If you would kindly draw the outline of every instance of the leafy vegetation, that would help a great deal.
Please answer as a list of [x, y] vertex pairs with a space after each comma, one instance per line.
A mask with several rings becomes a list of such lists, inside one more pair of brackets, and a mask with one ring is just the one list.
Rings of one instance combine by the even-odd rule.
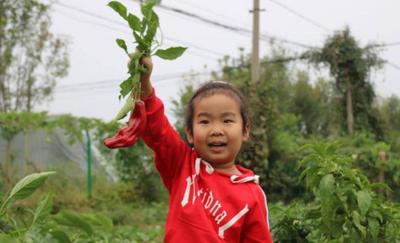
[[[144, 208], [138, 201], [134, 202], [124, 198], [121, 185], [103, 186], [101, 192], [91, 202], [84, 196], [79, 199], [79, 192], [69, 193], [69, 202], [65, 204], [68, 200], [64, 200], [63, 209], [60, 208], [58, 197], [70, 191], [62, 191], [64, 185], [57, 183], [58, 178], [53, 178], [52, 188], [54, 192], [61, 191], [58, 195], [41, 193], [23, 205], [17, 202], [28, 198], [35, 191], [41, 187], [48, 176], [55, 172], [43, 172], [29, 175], [22, 179], [17, 183], [3, 202], [1, 207], [0, 238], [1, 242], [160, 242], [163, 234], [163, 221], [157, 219], [163, 219], [166, 212], [166, 204], [152, 203]], [[80, 200], [79, 207], [74, 209], [74, 200]], [[128, 218], [127, 212], [136, 217]]]
[[331, 76], [335, 78], [335, 85], [342, 97], [342, 101], [346, 108], [345, 110], [347, 125], [347, 130], [350, 135], [354, 132], [354, 119], [358, 120], [355, 124], [359, 126], [371, 126], [376, 129], [370, 110], [375, 94], [371, 84], [368, 79], [370, 71], [374, 68], [378, 68], [382, 66], [383, 60], [378, 56], [376, 48], [370, 48], [375, 45], [370, 45], [364, 48], [360, 47], [357, 42], [351, 34], [348, 27], [342, 31], [339, 31], [327, 39], [324, 45], [320, 50], [309, 51], [304, 55], [308, 55], [310, 61], [318, 65], [323, 64], [328, 65]]
[[338, 146], [334, 143], [319, 143], [303, 147], [312, 150], [299, 164], [303, 169], [301, 176], [307, 187], [313, 193], [313, 197], [309, 202], [299, 201], [287, 207], [280, 205], [275, 205], [272, 210], [276, 216], [273, 220], [273, 230], [275, 238], [281, 241], [310, 242], [329, 242], [333, 241], [342, 242], [395, 242], [400, 239], [398, 228], [400, 223], [400, 205], [385, 201], [377, 195], [374, 189], [381, 186], [387, 189], [384, 184], [370, 183], [368, 179], [360, 170], [353, 168], [351, 157], [338, 154]]
[[124, 50], [130, 60], [128, 67], [129, 77], [120, 84], [120, 93], [119, 98], [122, 98], [129, 94], [129, 97], [120, 111], [114, 120], [121, 120], [127, 113], [131, 111], [134, 106], [134, 101], [139, 99], [141, 94], [141, 88], [139, 80], [142, 72], [147, 72], [145, 67], [140, 63], [140, 59], [144, 56], [150, 56], [154, 55], [166, 60], [173, 60], [179, 57], [185, 52], [186, 48], [182, 47], [171, 47], [167, 49], [157, 49], [160, 45], [156, 38], [157, 29], [159, 28], [159, 16], [153, 11], [153, 7], [159, 4], [160, 0], [150, 0], [141, 4], [141, 11], [143, 18], [141, 19], [137, 16], [131, 13], [129, 13], [125, 5], [117, 1], [111, 1], [108, 5], [124, 19], [128, 23], [133, 35], [135, 47], [133, 52], [129, 54], [127, 43], [122, 39], [117, 39], [116, 42], [118, 46]]

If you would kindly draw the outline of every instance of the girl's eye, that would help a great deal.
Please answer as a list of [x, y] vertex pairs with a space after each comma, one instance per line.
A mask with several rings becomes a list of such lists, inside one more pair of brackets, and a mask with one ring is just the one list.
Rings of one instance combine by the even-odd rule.
[[207, 120], [200, 120], [199, 123], [202, 124], [207, 124], [210, 122]]
[[225, 118], [224, 123], [233, 123], [234, 121], [230, 119], [226, 119]]

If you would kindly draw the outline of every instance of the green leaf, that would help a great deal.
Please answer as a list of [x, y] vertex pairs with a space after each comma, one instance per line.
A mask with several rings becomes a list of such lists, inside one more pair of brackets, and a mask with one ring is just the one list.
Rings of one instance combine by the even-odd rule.
[[108, 3], [108, 6], [112, 8], [115, 11], [123, 18], [126, 20], [128, 20], [127, 17], [127, 8], [121, 3], [117, 1], [112, 1]]
[[38, 204], [38, 205], [34, 213], [34, 217], [32, 222], [31, 227], [35, 225], [37, 221], [38, 222], [41, 221], [47, 217], [51, 212], [52, 208], [52, 195], [51, 197], [48, 193]]
[[132, 14], [129, 14], [128, 17], [128, 22], [130, 27], [133, 31], [137, 31], [140, 32], [141, 30], [141, 23], [140, 19], [136, 16]]
[[138, 75], [140, 65], [139, 64], [141, 56], [142, 56], [140, 52], [135, 52], [135, 54], [129, 56], [131, 57], [130, 62], [128, 66], [128, 72], [129, 72], [132, 85], [134, 85], [136, 80], [139, 80], [137, 79], [136, 79], [135, 75]]
[[371, 204], [371, 198], [370, 194], [366, 191], [358, 191], [357, 194], [357, 200], [358, 206], [361, 212], [361, 215], [365, 216]]
[[325, 151], [327, 155], [331, 155], [335, 154], [336, 151], [338, 147], [336, 143], [331, 143], [326, 146], [326, 150]]
[[377, 219], [373, 217], [368, 217], [368, 230], [371, 235], [374, 242], [377, 242], [379, 232], [380, 228], [380, 225]]
[[316, 219], [321, 218], [321, 212], [320, 208], [313, 208], [306, 211], [305, 216], [308, 219]]
[[91, 225], [84, 221], [85, 220], [78, 215], [78, 214], [71, 212], [66, 212], [64, 211], [56, 216], [55, 219], [56, 222], [62, 225], [73, 227], [74, 227], [83, 231], [88, 235], [92, 235], [94, 231], [93, 230], [91, 226]]
[[366, 227], [362, 225], [361, 224], [361, 217], [358, 213], [357, 211], [353, 211], [352, 214], [353, 223], [359, 231], [364, 239], [366, 236]]
[[188, 48], [180, 47], [170, 47], [172, 48], [164, 49], [158, 49], [154, 55], [155, 55], [163, 59], [169, 60], [173, 60], [177, 58], [183, 54], [186, 50]]
[[[154, 11], [150, 11], [150, 17], [146, 34], [144, 38], [144, 40], [149, 47], [151, 47], [152, 43], [157, 31], [157, 29], [159, 25], [159, 19], [157, 15]], [[148, 50], [147, 55], [150, 55], [150, 50]]]
[[5, 209], [11, 201], [17, 200], [19, 199], [23, 199], [29, 196], [39, 187], [44, 183], [48, 176], [57, 173], [53, 171], [50, 171], [48, 172], [35, 173], [27, 176], [22, 179], [14, 186], [9, 195], [2, 205], [0, 209], [0, 215], [3, 215]]
[[123, 118], [134, 108], [135, 102], [131, 96], [132, 95], [129, 95], [126, 100], [124, 105], [123, 106], [117, 114], [113, 120], [113, 121], [117, 121]]
[[86, 214], [84, 217], [86, 221], [90, 223], [92, 225], [99, 225], [109, 232], [111, 232], [112, 231], [114, 227], [112, 219], [111, 219], [104, 215], [100, 214]]
[[335, 190], [335, 186], [334, 185], [335, 181], [333, 175], [331, 174], [326, 174], [322, 179], [319, 186], [319, 191], [320, 195], [322, 198], [326, 198], [330, 197]]
[[66, 233], [60, 230], [51, 230], [49, 231], [51, 235], [61, 243], [70, 243], [72, 242]]
[[127, 48], [127, 46], [124, 40], [122, 39], [116, 39], [116, 42], [118, 45], [119, 46], [125, 51], [125, 53], [129, 55]]
[[16, 239], [10, 235], [9, 235], [2, 233], [0, 235], [0, 242], [5, 243], [15, 243], [16, 241]]
[[120, 96], [123, 97], [124, 97], [131, 92], [132, 88], [133, 88], [132, 83], [131, 77], [129, 77], [120, 84]]
[[370, 217], [374, 217], [379, 220], [379, 222], [383, 224], [384, 223], [384, 219], [382, 215], [379, 211], [375, 210], [372, 210], [369, 214]]
[[371, 186], [371, 188], [375, 190], [378, 189], [382, 189], [386, 191], [387, 192], [392, 192], [392, 190], [387, 184], [383, 183], [372, 183]]
[[140, 35], [139, 35], [135, 32], [133, 32], [133, 33], [135, 40], [138, 44], [136, 48], [137, 49], [141, 52], [144, 53], [146, 53], [150, 47], [147, 44], [144, 40], [145, 39], [142, 39]]
[[146, 3], [146, 4], [153, 5], [151, 6], [159, 5], [161, 1], [162, 0], [147, 0]]
[[145, 2], [147, 3], [141, 5], [141, 11], [143, 15], [146, 19], [150, 20], [150, 18], [151, 12], [154, 6], [160, 4], [161, 1], [159, 0], [149, 0]]

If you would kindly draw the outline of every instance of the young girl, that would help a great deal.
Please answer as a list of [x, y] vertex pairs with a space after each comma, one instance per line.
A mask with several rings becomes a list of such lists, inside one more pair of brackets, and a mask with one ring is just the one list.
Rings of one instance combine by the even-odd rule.
[[149, 73], [141, 75], [142, 99], [145, 103], [147, 118], [146, 132], [141, 136], [145, 142], [154, 152], [155, 165], [170, 195], [169, 204], [169, 211], [166, 224], [164, 242], [181, 243], [256, 242], [272, 242], [268, 220], [268, 212], [265, 195], [258, 183], [258, 176], [251, 171], [235, 164], [235, 159], [243, 142], [249, 138], [249, 122], [248, 111], [242, 96], [235, 88], [226, 82], [218, 81], [205, 84], [196, 92], [190, 101], [186, 123], [186, 136], [190, 146], [185, 143], [171, 125], [164, 114], [163, 104], [156, 96], [150, 81], [152, 63], [150, 58], [144, 57], [142, 61]]

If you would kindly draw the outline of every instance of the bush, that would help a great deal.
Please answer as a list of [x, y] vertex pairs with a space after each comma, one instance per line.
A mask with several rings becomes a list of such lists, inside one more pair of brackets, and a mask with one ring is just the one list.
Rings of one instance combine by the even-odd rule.
[[366, 176], [359, 170], [352, 167], [352, 157], [342, 155], [337, 152], [339, 146], [335, 143], [321, 143], [304, 146], [310, 153], [299, 163], [303, 170], [301, 177], [309, 191], [313, 193], [315, 199], [306, 204], [301, 202], [292, 204], [286, 207], [277, 204], [272, 208], [273, 232], [276, 241], [313, 242], [400, 242], [400, 210], [399, 205], [384, 201], [374, 191], [379, 185], [370, 183]]

